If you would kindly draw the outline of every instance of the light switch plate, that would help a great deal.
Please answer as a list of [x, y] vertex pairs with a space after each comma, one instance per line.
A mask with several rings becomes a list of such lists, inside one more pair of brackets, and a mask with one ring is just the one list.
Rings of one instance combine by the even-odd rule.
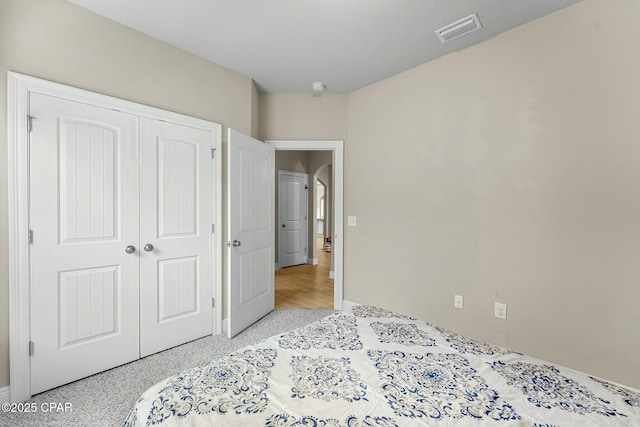
[[494, 317], [506, 320], [507, 316], [507, 305], [505, 304], [496, 302], [494, 306]]
[[356, 216], [348, 216], [348, 226], [355, 227], [357, 225]]

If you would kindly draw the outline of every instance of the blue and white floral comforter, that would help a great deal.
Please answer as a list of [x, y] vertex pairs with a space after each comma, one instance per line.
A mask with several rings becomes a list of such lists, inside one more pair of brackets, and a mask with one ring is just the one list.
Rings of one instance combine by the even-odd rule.
[[143, 394], [125, 422], [126, 426], [197, 426], [314, 427], [460, 426], [517, 426], [540, 427], [603, 426], [640, 426], [640, 393], [554, 365], [371, 306], [356, 306], [349, 310], [336, 313], [310, 325], [272, 338], [159, 383]]

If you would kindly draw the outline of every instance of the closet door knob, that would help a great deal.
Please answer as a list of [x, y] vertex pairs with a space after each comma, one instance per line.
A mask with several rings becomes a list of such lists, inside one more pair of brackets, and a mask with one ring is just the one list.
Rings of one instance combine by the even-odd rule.
[[146, 244], [143, 249], [148, 252], [149, 252], [153, 251], [154, 247], [152, 244]]
[[125, 248], [125, 252], [128, 254], [133, 254], [136, 250], [135, 246], [131, 245], [129, 245]]

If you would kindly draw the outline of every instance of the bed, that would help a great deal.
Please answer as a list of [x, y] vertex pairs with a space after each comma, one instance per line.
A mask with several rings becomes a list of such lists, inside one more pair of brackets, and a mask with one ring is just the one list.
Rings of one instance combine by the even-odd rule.
[[125, 426], [196, 426], [317, 427], [497, 426], [558, 427], [581, 426], [640, 426], [640, 393], [605, 381], [467, 337], [408, 317], [370, 306], [360, 305], [331, 315], [315, 323], [271, 338], [157, 383], [140, 397], [125, 422]]

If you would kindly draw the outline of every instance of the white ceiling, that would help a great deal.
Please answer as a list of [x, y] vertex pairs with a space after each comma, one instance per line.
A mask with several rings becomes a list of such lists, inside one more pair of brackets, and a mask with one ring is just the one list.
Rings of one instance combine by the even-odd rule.
[[[296, 93], [311, 92], [311, 83], [317, 81], [325, 82], [328, 93], [348, 93], [446, 54], [490, 38], [495, 35], [575, 3], [580, 0], [68, 0], [78, 5], [161, 40], [253, 78], [261, 92]], [[442, 45], [433, 31], [476, 12], [483, 28]]]

